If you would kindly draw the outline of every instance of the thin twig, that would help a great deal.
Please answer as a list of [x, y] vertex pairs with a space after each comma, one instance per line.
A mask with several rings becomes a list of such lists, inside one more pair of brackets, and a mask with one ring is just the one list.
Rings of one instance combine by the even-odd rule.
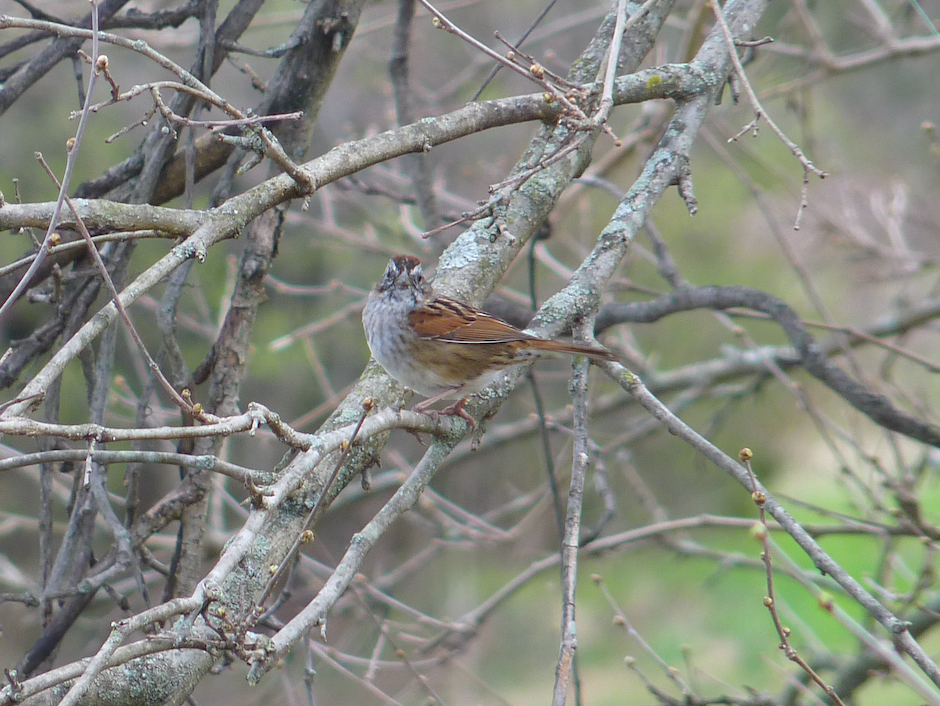
[[[256, 620], [262, 615], [264, 604], [274, 587], [283, 575], [287, 567], [291, 565], [295, 556], [303, 544], [310, 543], [314, 538], [309, 531], [320, 510], [323, 506], [328, 494], [353, 446], [364, 422], [373, 408], [374, 404], [372, 400], [367, 398], [363, 402], [361, 415], [348, 440], [344, 441], [341, 447], [341, 453], [337, 459], [332, 472], [319, 494], [313, 507], [308, 514], [295, 540], [275, 571], [269, 579], [264, 589], [256, 602], [254, 610], [250, 615]], [[246, 627], [250, 627], [254, 623], [246, 621]]]
[[426, 0], [419, 0], [434, 16], [433, 21], [434, 25], [461, 38], [475, 48], [516, 72], [537, 83], [552, 95], [553, 99], [556, 100], [575, 116], [584, 120], [588, 119], [576, 105], [570, 101], [563, 91], [544, 78], [544, 69], [541, 65], [536, 63], [527, 68], [520, 66], [510, 59], [489, 48], [461, 29], [454, 23], [448, 19]]
[[100, 465], [133, 463], [161, 464], [188, 467], [220, 473], [245, 484], [249, 479], [262, 477], [264, 472], [247, 468], [225, 461], [213, 455], [196, 455], [166, 452], [138, 450], [125, 450], [111, 451], [96, 449], [56, 449], [17, 456], [0, 460], [0, 472], [46, 463], [73, 461], [83, 462], [87, 459]]
[[940, 687], [940, 668], [908, 631], [910, 624], [896, 616], [873, 596], [822, 548], [759, 483], [754, 482], [743, 466], [723, 452], [677, 417], [647, 390], [640, 379], [618, 364], [605, 362], [598, 364], [673, 434], [687, 443], [749, 490], [764, 493], [765, 507], [769, 513], [787, 532], [812, 560], [817, 568], [830, 576], [860, 605], [887, 630], [901, 650], [908, 654], [934, 684]]
[[[92, 236], [93, 243], [120, 242], [135, 239], [155, 238], [160, 239], [173, 239], [177, 237], [163, 231], [151, 230], [141, 231], [124, 231]], [[38, 252], [24, 257], [8, 265], [0, 267], [0, 278], [28, 265], [36, 259]], [[83, 239], [56, 245], [48, 249], [48, 254], [52, 255], [80, 248], [87, 248], [87, 242]]]
[[[94, 68], [90, 73], [84, 105], [75, 136], [70, 139], [65, 170], [53, 212], [41, 245], [34, 260], [5, 302], [0, 307], [0, 321], [30, 284], [49, 251], [62, 206], [67, 194], [68, 187], [88, 121], [91, 103], [97, 76], [97, 72]], [[97, 61], [99, 47], [98, 14], [97, 0], [92, 0], [91, 18], [92, 22], [92, 61]], [[5, 26], [6, 16], [0, 16], [0, 27]]]
[[589, 365], [585, 359], [574, 362], [573, 396], [575, 433], [573, 442], [572, 475], [569, 488], [564, 537], [561, 549], [562, 579], [562, 602], [561, 645], [555, 676], [552, 706], [565, 706], [569, 681], [575, 662], [577, 642], [575, 615], [576, 604], [575, 599], [581, 520], [585, 481], [589, 458], [587, 432], [587, 386]]
[[741, 131], [733, 140], [756, 127], [758, 121], [763, 118], [778, 137], [798, 160], [806, 172], [810, 172], [822, 179], [829, 175], [817, 167], [806, 156], [800, 147], [786, 136], [783, 132], [769, 116], [761, 104], [748, 79], [737, 53], [733, 37], [721, 9], [716, 0], [709, 0], [728, 48], [728, 53], [734, 67], [735, 72], [745, 89], [756, 115], [755, 120]]
[[765, 508], [766, 496], [760, 491], [750, 462], [753, 456], [750, 449], [744, 447], [738, 455], [747, 470], [751, 481], [752, 489], [751, 497], [759, 511], [759, 522], [751, 532], [762, 544], [761, 559], [766, 567], [766, 580], [768, 593], [763, 602], [770, 612], [774, 626], [780, 640], [780, 647], [787, 658], [803, 669], [812, 681], [816, 683], [837, 706], [846, 706], [832, 687], [825, 683], [822, 679], [791, 645], [789, 638], [790, 630], [782, 624], [777, 608], [773, 577], [773, 570]]
[[[217, 418], [204, 412], [198, 403], [194, 405], [189, 399], [183, 397], [166, 378], [159, 366], [150, 354], [143, 340], [138, 333], [121, 301], [119, 293], [112, 280], [105, 264], [89, 232], [71, 199], [63, 194], [65, 202], [73, 214], [79, 231], [87, 246], [100, 275], [107, 287], [119, 314], [136, 344], [145, 358], [150, 369], [173, 400], [183, 411], [205, 421], [217, 421]], [[37, 153], [37, 158], [53, 181], [59, 186], [58, 180], [53, 172], [41, 155]]]

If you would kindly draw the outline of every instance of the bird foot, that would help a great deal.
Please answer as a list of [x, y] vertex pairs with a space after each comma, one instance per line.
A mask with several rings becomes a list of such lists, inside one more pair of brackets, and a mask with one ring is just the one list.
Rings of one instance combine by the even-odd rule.
[[464, 406], [468, 399], [466, 396], [452, 405], [440, 411], [440, 414], [444, 415], [459, 416], [467, 422], [471, 430], [476, 427], [476, 420], [472, 417], [464, 410]]
[[475, 428], [476, 422], [463, 408], [469, 397], [463, 397], [453, 404], [440, 411], [428, 409], [431, 405], [446, 397], [442, 394], [424, 400], [415, 405], [412, 409], [416, 412], [434, 415], [440, 415], [459, 416], [467, 422], [471, 429]]

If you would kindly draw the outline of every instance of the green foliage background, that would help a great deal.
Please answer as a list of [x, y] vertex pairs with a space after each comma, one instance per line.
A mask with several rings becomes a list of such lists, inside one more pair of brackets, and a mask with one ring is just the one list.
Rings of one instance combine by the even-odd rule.
[[[726, 144], [753, 115], [745, 100], [735, 107], [727, 90], [692, 158], [699, 212], [692, 219], [674, 192], [660, 203], [653, 216], [683, 276], [694, 284], [744, 284], [776, 294], [813, 321], [819, 318], [767, 225], [772, 221], [797, 255], [836, 321], [859, 328], [907, 303], [933, 295], [937, 285], [939, 155], [924, 122], [940, 122], [938, 57], [933, 53], [839, 75], [764, 103], [776, 121], [832, 177], [810, 181], [802, 230], [790, 229], [798, 211], [801, 168], [768, 128]], [[578, 639], [584, 702], [596, 706], [656, 703], [640, 678], [623, 664], [628, 656], [649, 680], [678, 698], [677, 688], [615, 618], [590, 575], [600, 575], [636, 630], [662, 660], [704, 695], [750, 688], [777, 693], [795, 672], [783, 657], [762, 599], [767, 592], [757, 544], [746, 529], [709, 528], [681, 535], [722, 558], [682, 556], [659, 541], [582, 562], [578, 590]], [[355, 381], [369, 358], [356, 311], [307, 339], [274, 351], [271, 343], [354, 304], [377, 279], [390, 253], [416, 251], [432, 261], [454, 234], [426, 243], [413, 239], [405, 214], [421, 229], [415, 211], [346, 183], [329, 186], [303, 210], [296, 203], [289, 214], [272, 276], [297, 286], [348, 285], [325, 294], [296, 298], [272, 289], [256, 326], [242, 406], [255, 399], [312, 432], [331, 410], [321, 374], [337, 394]], [[850, 478], [794, 397], [774, 379], [732, 381], [680, 414], [731, 455], [745, 445], [755, 450], [755, 473], [806, 522], [828, 522], [839, 513], [886, 523], [892, 508], [864, 506], [863, 483], [883, 494], [863, 455], [895, 471], [922, 461], [928, 469], [917, 489], [929, 523], [940, 523], [937, 454], [885, 436], [802, 373], [792, 373], [815, 407], [860, 440], [858, 450], [837, 442], [858, 479]], [[559, 582], [556, 568], [540, 575], [499, 609], [464, 652], [430, 678], [451, 703], [546, 703], [558, 650]], [[447, 546], [427, 509], [405, 517], [368, 560], [370, 576], [382, 575], [432, 540], [445, 543], [440, 559], [400, 586], [395, 598], [433, 615], [455, 618], [479, 604], [529, 563], [554, 551], [558, 539], [548, 507], [530, 520], [537, 527], [511, 546]], [[671, 517], [757, 514], [742, 489], [661, 430], [606, 459], [619, 508], [605, 534], [623, 531], [650, 521], [621, 468], [632, 465]], [[313, 157], [340, 141], [391, 128], [394, 122], [386, 64], [394, 2], [371, 4], [325, 104], [310, 153]], [[20, 101], [0, 122], [0, 187], [9, 203], [15, 178], [23, 200], [52, 200], [56, 193], [31, 154], [38, 149], [60, 174], [78, 95], [64, 64]], [[531, 435], [511, 447], [481, 451], [447, 467], [434, 482], [435, 492], [480, 515], [545, 483], [541, 445]], [[713, 359], [745, 344], [707, 312], [697, 312], [612, 334], [615, 343], [634, 343], [654, 371], [663, 372]], [[538, 126], [516, 126], [433, 151], [434, 176], [458, 199], [485, 199], [487, 185], [503, 178]], [[425, 15], [416, 23], [413, 71], [418, 116], [459, 107], [480, 80], [456, 82], [462, 68], [480, 58], [450, 35], [432, 30]], [[881, 235], [867, 208], [896, 187], [907, 193], [909, 245], [922, 256], [918, 270], [903, 273], [844, 238], [844, 205], [858, 209], [861, 223]], [[228, 300], [240, 240], [214, 250], [184, 299], [183, 312], [199, 324], [180, 333], [187, 361], [195, 367], [205, 355]], [[778, 578], [778, 604], [801, 654], [854, 653], [855, 640], [796, 581]], [[612, 194], [590, 189], [558, 217], [545, 247], [568, 268], [576, 266], [617, 205]], [[102, 110], [91, 122], [74, 184], [101, 174], [136, 145], [134, 132], [108, 145], [103, 139], [141, 116], [147, 105], [143, 101]], [[529, 2], [471, 4], [452, 13], [476, 37], [515, 36], [540, 7]], [[850, 573], [877, 587], [883, 578], [886, 542], [874, 536], [832, 536], [822, 544]], [[881, 349], [859, 352], [869, 373], [893, 365], [888, 379], [934, 413], [938, 376], [906, 360], [895, 362]], [[379, 491], [374, 498], [328, 517], [311, 554], [329, 564], [390, 491]], [[857, 52], [872, 40], [845, 20], [857, 2], [812, 3], [813, 14], [834, 52]], [[131, 424], [142, 373], [123, 336], [108, 424]], [[758, 49], [747, 71], [759, 93], [799, 78], [809, 71], [803, 61], [775, 53], [774, 45]], [[901, 537], [889, 545], [894, 556], [891, 591], [911, 590], [922, 565], [933, 566], [933, 544]], [[667, 288], [640, 244], [609, 298], [634, 301]], [[0, 663], [13, 664], [39, 628], [14, 604], [0, 602]], [[350, 608], [330, 619], [330, 648], [368, 655], [376, 625]], [[195, 693], [199, 703], [259, 703], [282, 696], [278, 675], [273, 675], [251, 694], [209, 681]], [[0, 523], [34, 514], [38, 489], [20, 478], [0, 478]], [[318, 666], [317, 687], [321, 703], [379, 703], [326, 666]], [[530, 48], [538, 57], [551, 50], [559, 66], [573, 58], [594, 28], [585, 23]], [[279, 445], [232, 439], [227, 456], [249, 467], [271, 468], [283, 453]], [[914, 705], [922, 699], [894, 681], [873, 679], [852, 703]], [[272, 24], [246, 36], [259, 48], [282, 42], [297, 4], [285, 1], [265, 7]], [[787, 3], [774, 3], [760, 30], [787, 46], [805, 41]], [[84, 422], [87, 409], [84, 378], [76, 365], [65, 376], [62, 422]], [[538, 369], [548, 409], [561, 410], [567, 398], [568, 363], [551, 362]], [[0, 552], [13, 563], [29, 568], [35, 530], [27, 523], [0, 535]], [[42, 305], [21, 302], [1, 330], [6, 344], [43, 321]], [[116, 52], [110, 60], [119, 82], [140, 83], [160, 73], [134, 55]], [[256, 101], [246, 78], [229, 65], [212, 84], [238, 106]], [[634, 407], [592, 421], [600, 445], [643, 419]], [[403, 468], [423, 453], [415, 439], [396, 437], [380, 468]], [[491, 423], [493, 427], [533, 412], [530, 390], [524, 385]], [[101, 640], [92, 621], [77, 627], [62, 653], [91, 653]], [[786, 343], [775, 324], [735, 319], [760, 346]], [[644, 149], [605, 175], [618, 188], [627, 189], [646, 156]], [[160, 344], [152, 305], [134, 306], [135, 323], [154, 351]], [[903, 341], [904, 347], [936, 362], [936, 325]], [[418, 703], [422, 696], [403, 672], [380, 685], [406, 703]], [[483, 97], [531, 92], [534, 88], [504, 71]], [[0, 259], [8, 263], [30, 250], [25, 234], [0, 238]], [[540, 302], [563, 285], [564, 280], [543, 264], [536, 272]], [[141, 270], [167, 250], [167, 242], [141, 243], [134, 262]], [[523, 298], [528, 295], [526, 263], [521, 260], [503, 281]], [[554, 461], [566, 481], [568, 436], [553, 434]], [[178, 46], [160, 47], [185, 65], [193, 50], [184, 24]], [[625, 135], [641, 108], [617, 110], [611, 127]], [[304, 658], [295, 654], [284, 668], [299, 696]], [[794, 544], [775, 534], [781, 552], [803, 568], [811, 568]], [[166, 468], [153, 468], [148, 491], [155, 498], [169, 482]], [[858, 607], [834, 593], [836, 603], [862, 624], [872, 627]], [[238, 526], [238, 509], [219, 509], [220, 530]], [[601, 516], [600, 500], [591, 494], [586, 503], [586, 524]], [[252, 58], [252, 69], [266, 77], [276, 64]], [[595, 373], [596, 394], [613, 394], [614, 386]], [[265, 179], [265, 166], [244, 176], [242, 186]], [[667, 28], [662, 43], [667, 54], [680, 32]], [[111, 466], [113, 490], [121, 492], [121, 466]], [[196, 204], [206, 204], [211, 183], [200, 187]], [[20, 450], [32, 450], [29, 441], [4, 439]], [[934, 655], [940, 646], [932, 634], [924, 643]], [[597, 156], [614, 149], [605, 137]], [[3, 12], [17, 12], [12, 2], [0, 2]], [[237, 501], [244, 491], [225, 488]], [[390, 612], [379, 619], [407, 620]]]

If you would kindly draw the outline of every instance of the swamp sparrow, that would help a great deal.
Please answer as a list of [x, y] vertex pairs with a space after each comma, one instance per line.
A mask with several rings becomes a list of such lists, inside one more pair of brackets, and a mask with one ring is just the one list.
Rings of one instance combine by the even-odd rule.
[[616, 360], [611, 353], [603, 349], [543, 339], [528, 334], [501, 320], [473, 307], [450, 298], [436, 295], [424, 275], [420, 259], [402, 254], [391, 260], [382, 278], [371, 293], [363, 313], [364, 330], [373, 356], [397, 382], [429, 398], [414, 406], [415, 411], [423, 411], [438, 400], [458, 398], [457, 402], [443, 412], [458, 415], [472, 421], [462, 408], [467, 396], [478, 392], [494, 382], [505, 368], [531, 360], [542, 353], [563, 353], [588, 356], [593, 359]]

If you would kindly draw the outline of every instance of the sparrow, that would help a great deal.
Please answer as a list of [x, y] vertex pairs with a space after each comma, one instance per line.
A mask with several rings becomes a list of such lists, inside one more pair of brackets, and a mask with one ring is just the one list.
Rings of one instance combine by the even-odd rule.
[[375, 360], [397, 381], [427, 398], [415, 405], [414, 410], [422, 413], [439, 400], [457, 399], [456, 403], [440, 413], [459, 415], [473, 425], [473, 419], [462, 409], [467, 397], [479, 392], [497, 380], [504, 369], [548, 353], [561, 353], [586, 356], [595, 360], [616, 360], [615, 356], [606, 349], [540, 338], [526, 333], [506, 322], [469, 305], [448, 297], [436, 294], [424, 274], [421, 261], [413, 255], [399, 255], [390, 261], [383, 276], [370, 294], [363, 312], [363, 324], [369, 347]]

